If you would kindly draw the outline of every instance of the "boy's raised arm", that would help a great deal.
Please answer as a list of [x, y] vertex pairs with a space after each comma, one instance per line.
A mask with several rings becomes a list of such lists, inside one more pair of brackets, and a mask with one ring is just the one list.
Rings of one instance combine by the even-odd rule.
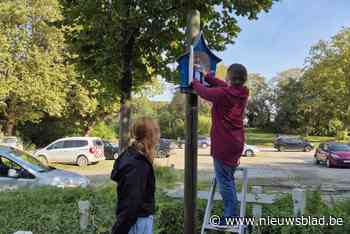
[[209, 84], [214, 87], [218, 86], [219, 87], [224, 87], [228, 86], [226, 82], [222, 80], [215, 78], [215, 76], [211, 73], [207, 73], [205, 76], [205, 81]]
[[214, 88], [208, 88], [203, 85], [198, 81], [196, 81], [196, 80], [192, 82], [192, 86], [199, 96], [208, 101], [213, 102], [218, 102], [221, 98], [223, 96], [223, 92], [222, 88], [218, 87]]

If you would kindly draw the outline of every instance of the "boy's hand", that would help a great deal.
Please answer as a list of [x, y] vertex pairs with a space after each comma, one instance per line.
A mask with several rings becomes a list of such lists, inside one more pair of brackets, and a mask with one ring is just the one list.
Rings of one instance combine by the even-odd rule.
[[194, 64], [194, 69], [198, 71], [203, 74], [204, 77], [206, 77], [208, 73], [208, 71], [201, 66], [197, 64]]

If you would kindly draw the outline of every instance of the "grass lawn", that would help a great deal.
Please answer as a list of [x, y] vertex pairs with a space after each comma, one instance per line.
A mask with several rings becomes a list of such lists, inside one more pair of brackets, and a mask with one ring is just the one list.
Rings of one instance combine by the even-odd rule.
[[273, 146], [274, 139], [276, 135], [275, 133], [270, 133], [260, 129], [252, 128], [247, 128], [246, 131], [246, 138], [247, 144], [253, 145], [264, 146]]
[[[278, 134], [269, 132], [260, 129], [252, 128], [247, 128], [246, 131], [246, 138], [247, 144], [254, 145], [271, 147], [273, 144], [275, 137]], [[317, 147], [321, 142], [331, 141], [335, 140], [335, 137], [319, 136], [309, 136], [304, 139], [306, 139], [312, 143]]]
[[78, 173], [83, 172], [85, 173], [83, 174], [95, 174], [95, 172], [98, 172], [105, 171], [109, 173], [110, 173], [113, 167], [114, 160], [104, 160], [97, 163], [98, 164], [94, 164], [84, 167], [79, 167], [78, 165], [70, 164], [66, 164], [52, 163], [51, 166], [53, 166], [57, 168], [57, 169], [61, 169], [65, 170], [74, 171]]

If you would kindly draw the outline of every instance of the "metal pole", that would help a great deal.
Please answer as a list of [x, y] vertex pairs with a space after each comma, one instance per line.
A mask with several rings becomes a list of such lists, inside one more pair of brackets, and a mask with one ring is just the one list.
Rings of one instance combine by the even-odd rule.
[[[196, 209], [197, 187], [197, 137], [198, 115], [198, 98], [196, 94], [190, 92], [186, 94], [186, 135], [185, 158], [185, 181], [184, 198], [185, 202], [184, 215], [184, 234], [196, 234]], [[199, 32], [200, 28], [199, 15], [199, 11], [190, 11], [188, 17], [188, 21], [187, 42], [188, 50], [194, 38]]]

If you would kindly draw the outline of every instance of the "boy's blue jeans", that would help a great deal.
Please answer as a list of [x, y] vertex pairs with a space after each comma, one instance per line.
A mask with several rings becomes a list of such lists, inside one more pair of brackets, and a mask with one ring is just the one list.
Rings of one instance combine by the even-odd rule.
[[239, 217], [238, 205], [238, 201], [236, 192], [234, 175], [235, 171], [236, 168], [234, 166], [230, 166], [225, 164], [220, 160], [218, 160], [214, 158], [214, 168], [216, 180], [219, 187], [219, 190], [224, 202], [224, 217]]
[[136, 222], [131, 228], [131, 229], [128, 234], [153, 234], [153, 215], [146, 217], [139, 217]]

